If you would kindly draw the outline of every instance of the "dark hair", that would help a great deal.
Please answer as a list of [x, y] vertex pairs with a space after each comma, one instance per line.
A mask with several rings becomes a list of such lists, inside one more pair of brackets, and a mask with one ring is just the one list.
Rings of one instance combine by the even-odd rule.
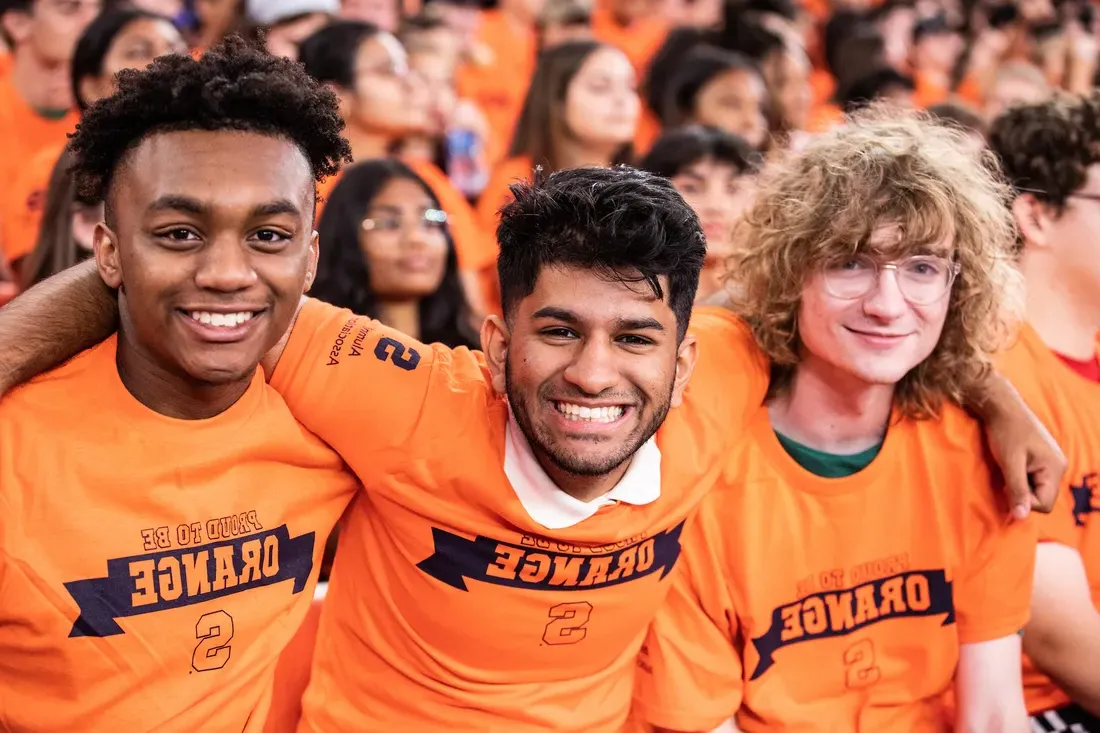
[[[370, 286], [369, 263], [360, 246], [361, 225], [373, 201], [383, 188], [393, 180], [406, 179], [417, 183], [438, 209], [440, 204], [430, 187], [405, 164], [395, 159], [377, 159], [358, 163], [346, 169], [328, 199], [318, 226], [320, 253], [316, 277], [311, 294], [318, 299], [374, 318], [378, 318], [378, 301]], [[448, 251], [444, 277], [438, 289], [421, 300], [419, 305], [420, 327], [419, 339], [427, 343], [439, 342], [452, 347], [463, 346], [478, 348], [470, 322], [471, 314], [459, 276], [454, 244], [449, 231], [446, 236]]]
[[519, 301], [532, 293], [543, 268], [562, 264], [589, 269], [613, 282], [646, 282], [658, 298], [666, 298], [659, 277], [667, 277], [667, 302], [676, 316], [679, 339], [685, 336], [707, 248], [698, 217], [667, 179], [625, 166], [609, 168], [575, 168], [544, 174], [537, 169], [532, 183], [517, 183], [510, 187], [514, 200], [502, 208], [497, 233], [499, 247], [498, 270], [504, 315], [508, 319]]
[[829, 70], [837, 81], [837, 90], [842, 89], [869, 69], [874, 69], [885, 65], [885, 44], [882, 36], [875, 26], [865, 23], [858, 23], [852, 27], [836, 32], [840, 35], [834, 39], [835, 46], [827, 47], [825, 51]]
[[659, 118], [665, 126], [674, 127], [690, 121], [696, 110], [697, 98], [701, 90], [717, 77], [729, 72], [742, 71], [760, 77], [760, 70], [750, 59], [743, 55], [711, 46], [699, 46], [689, 51], [681, 61], [678, 69], [667, 89], [665, 98], [657, 111]]
[[736, 22], [726, 26], [722, 31], [719, 45], [729, 51], [737, 52], [759, 63], [765, 62], [771, 54], [788, 50], [787, 42], [783, 37], [766, 26], [757, 13], [746, 13], [738, 17]]
[[667, 34], [663, 43], [654, 54], [649, 64], [644, 82], [644, 98], [649, 109], [658, 115], [665, 102], [670, 85], [680, 69], [684, 57], [695, 48], [714, 41], [714, 33], [691, 26], [675, 27]]
[[316, 31], [302, 42], [299, 47], [299, 60], [308, 74], [321, 83], [331, 83], [345, 89], [355, 88], [355, 62], [357, 53], [363, 42], [381, 33], [377, 25], [365, 22], [341, 20], [332, 22]]
[[72, 209], [74, 204], [78, 203], [75, 182], [69, 170], [75, 160], [73, 154], [67, 146], [53, 167], [45, 194], [42, 218], [34, 250], [28, 255], [22, 266], [21, 286], [25, 289], [89, 257], [92, 253], [82, 251], [73, 239], [72, 228]]
[[173, 22], [169, 18], [153, 13], [134, 8], [126, 8], [102, 12], [89, 25], [81, 36], [74, 52], [71, 67], [71, 82], [73, 96], [79, 110], [84, 111], [89, 107], [81, 92], [81, 84], [87, 77], [99, 77], [103, 72], [103, 63], [116, 37], [134, 21], [146, 19]]
[[738, 175], [758, 172], [762, 164], [762, 155], [741, 138], [717, 128], [699, 125], [691, 126], [665, 131], [657, 139], [638, 167], [656, 175], [668, 178], [674, 177], [693, 165], [705, 159], [732, 166]]
[[943, 102], [928, 107], [928, 112], [939, 120], [954, 126], [966, 132], [973, 132], [984, 136], [987, 131], [987, 124], [983, 117], [976, 111], [970, 107], [960, 102]]
[[835, 75], [838, 73], [839, 59], [838, 55], [844, 48], [848, 40], [858, 35], [867, 35], [867, 30], [871, 29], [877, 34], [877, 29], [869, 23], [863, 14], [850, 10], [838, 10], [829, 17], [825, 24], [822, 34], [822, 54], [827, 70]]
[[[742, 10], [748, 12], [765, 13], [777, 15], [792, 22], [798, 20], [798, 5], [792, 0], [745, 0], [741, 5]], [[726, 5], [734, 5], [730, 1]]]
[[[535, 165], [546, 165], [553, 171], [559, 164], [557, 139], [564, 131], [564, 102], [570, 84], [589, 57], [599, 50], [613, 47], [594, 41], [585, 40], [562, 43], [541, 52], [517, 123], [508, 155], [512, 157], [528, 156]], [[613, 162], [622, 162], [632, 158], [632, 149], [629, 143], [614, 156]]]
[[77, 159], [73, 170], [80, 195], [85, 200], [105, 200], [110, 222], [111, 201], [107, 195], [114, 173], [127, 154], [144, 139], [159, 132], [190, 130], [240, 130], [283, 138], [296, 144], [308, 160], [316, 181], [337, 173], [342, 161], [350, 160], [350, 147], [341, 134], [343, 127], [335, 95], [310, 78], [298, 64], [254, 48], [238, 37], [231, 37], [205, 52], [199, 60], [181, 54], [159, 57], [144, 71], [124, 70], [117, 75], [118, 91], [87, 110], [70, 142]]
[[988, 137], [989, 146], [999, 159], [1005, 176], [1018, 192], [1028, 192], [1061, 212], [1069, 196], [1085, 184], [1089, 166], [1100, 162], [1100, 92], [1095, 91], [1085, 96], [1066, 96], [1043, 102], [1011, 107], [993, 121]]
[[912, 91], [916, 88], [913, 79], [889, 67], [882, 67], [862, 74], [851, 81], [846, 87], [837, 92], [837, 100], [845, 112], [851, 112], [865, 107], [878, 98], [891, 86], [899, 86]]

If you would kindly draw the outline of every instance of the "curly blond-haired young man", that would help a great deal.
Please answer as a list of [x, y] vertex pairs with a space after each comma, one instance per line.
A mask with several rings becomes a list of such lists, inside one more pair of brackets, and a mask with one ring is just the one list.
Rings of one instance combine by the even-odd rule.
[[[769, 396], [726, 461], [724, 476], [684, 535], [684, 565], [641, 655], [636, 707], [660, 731], [708, 731], [733, 715], [739, 730], [918, 732], [958, 730], [988, 733], [1028, 730], [1018, 665], [1020, 630], [1027, 621], [1036, 539], [1032, 522], [1007, 523], [979, 425], [961, 408], [961, 399], [988, 373], [992, 353], [1011, 325], [1020, 278], [1010, 259], [1015, 233], [1004, 203], [1007, 190], [962, 133], [906, 113], [876, 108], [852, 119], [764, 174], [756, 202], [747, 217], [732, 267], [733, 308], [748, 322], [758, 344], [773, 364]], [[953, 689], [958, 699], [953, 719], [942, 701]]]

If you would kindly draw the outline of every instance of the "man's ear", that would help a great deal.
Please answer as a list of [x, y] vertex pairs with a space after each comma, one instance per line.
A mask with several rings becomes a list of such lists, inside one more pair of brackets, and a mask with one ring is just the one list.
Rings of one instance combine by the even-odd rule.
[[671, 402], [671, 407], [679, 407], [683, 401], [683, 395], [697, 360], [698, 346], [695, 336], [689, 332], [679, 346], [676, 361], [676, 370], [673, 387]]
[[30, 38], [33, 20], [30, 11], [24, 10], [10, 10], [0, 13], [0, 28], [6, 40], [10, 41], [13, 46], [17, 46], [25, 42]]
[[317, 231], [313, 231], [310, 239], [307, 270], [304, 285], [303, 293], [308, 293], [316, 278], [319, 254], [319, 236]]
[[1049, 232], [1055, 218], [1050, 207], [1030, 193], [1023, 193], [1014, 200], [1012, 206], [1012, 212], [1019, 232], [1027, 247], [1040, 248], [1045, 248], [1049, 246]]
[[480, 333], [482, 350], [485, 355], [491, 378], [493, 389], [500, 396], [506, 395], [506, 369], [508, 349], [511, 335], [506, 322], [503, 318], [497, 315], [491, 315], [483, 322]]
[[103, 221], [96, 225], [93, 235], [93, 249], [98, 270], [103, 281], [110, 287], [116, 289], [120, 288], [123, 283], [123, 275], [116, 235], [110, 230]]

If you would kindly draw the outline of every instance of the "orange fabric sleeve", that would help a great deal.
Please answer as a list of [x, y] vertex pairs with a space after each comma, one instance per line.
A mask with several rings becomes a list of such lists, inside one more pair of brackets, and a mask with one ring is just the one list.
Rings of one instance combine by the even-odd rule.
[[704, 516], [709, 506], [705, 502], [696, 521], [690, 522], [681, 539], [683, 555], [668, 596], [651, 625], [646, 641], [639, 656], [634, 699], [635, 716], [654, 726], [680, 731], [709, 731], [734, 715], [742, 704], [742, 659], [733, 642], [738, 632], [737, 617], [725, 589], [724, 572], [715, 550], [721, 546], [721, 536], [712, 534], [712, 517]]
[[992, 480], [979, 474], [961, 478], [965, 481], [984, 482], [985, 490], [970, 489], [974, 496], [967, 507], [973, 540], [965, 568], [955, 580], [954, 591], [960, 644], [978, 643], [1016, 634], [1028, 621], [1036, 555], [1038, 524], [1030, 520], [1020, 521], [1007, 519], [1008, 512], [1003, 503], [1003, 492], [999, 475]]
[[451, 350], [441, 345], [425, 345], [378, 322], [315, 300], [309, 300], [301, 311], [270, 383], [283, 397], [296, 419], [337, 451], [366, 485], [393, 466], [407, 467], [409, 451], [419, 426], [432, 421], [432, 415], [453, 422], [453, 436], [462, 435], [464, 419], [475, 419], [479, 412], [468, 407], [481, 407], [480, 417], [484, 420], [484, 405], [491, 396], [481, 354], [464, 348]]
[[770, 379], [770, 364], [758, 347], [747, 325], [737, 316], [726, 308], [714, 306], [695, 307], [688, 332], [697, 338], [698, 355], [685, 395], [699, 393], [699, 402], [713, 405], [720, 404], [731, 411], [724, 415], [723, 420], [731, 436], [740, 436], [741, 430], [757, 412], [765, 399]]

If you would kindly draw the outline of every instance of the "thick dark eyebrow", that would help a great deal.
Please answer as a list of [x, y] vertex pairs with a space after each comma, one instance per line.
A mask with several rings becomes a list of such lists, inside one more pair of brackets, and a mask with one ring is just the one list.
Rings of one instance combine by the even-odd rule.
[[[165, 211], [176, 211], [201, 216], [208, 213], [208, 206], [200, 200], [191, 197], [179, 195], [165, 195], [158, 198], [151, 204], [150, 211], [154, 212]], [[299, 209], [290, 201], [282, 198], [258, 205], [251, 210], [251, 218], [256, 218], [286, 214], [300, 217]]]
[[551, 306], [547, 306], [536, 311], [532, 317], [535, 319], [551, 319], [573, 324], [578, 323], [580, 319], [572, 312], [564, 309]]
[[301, 214], [299, 207], [289, 200], [283, 199], [278, 199], [256, 206], [251, 212], [251, 218], [256, 218], [281, 215], [290, 215], [301, 218]]
[[[665, 328], [660, 322], [653, 318], [644, 317], [642, 318], [620, 318], [616, 320], [615, 325], [617, 331], [639, 331], [652, 330], [664, 332]], [[535, 312], [532, 317], [536, 319], [550, 319], [572, 324], [578, 324], [580, 320], [577, 315], [570, 311], [562, 308], [547, 306]]]
[[617, 330], [622, 331], [636, 331], [653, 330], [661, 332], [665, 332], [665, 328], [658, 320], [651, 318], [621, 318], [616, 321]]
[[150, 212], [167, 211], [177, 211], [192, 214], [198, 216], [206, 213], [207, 207], [200, 201], [191, 197], [176, 195], [164, 195], [153, 201], [149, 208]]

